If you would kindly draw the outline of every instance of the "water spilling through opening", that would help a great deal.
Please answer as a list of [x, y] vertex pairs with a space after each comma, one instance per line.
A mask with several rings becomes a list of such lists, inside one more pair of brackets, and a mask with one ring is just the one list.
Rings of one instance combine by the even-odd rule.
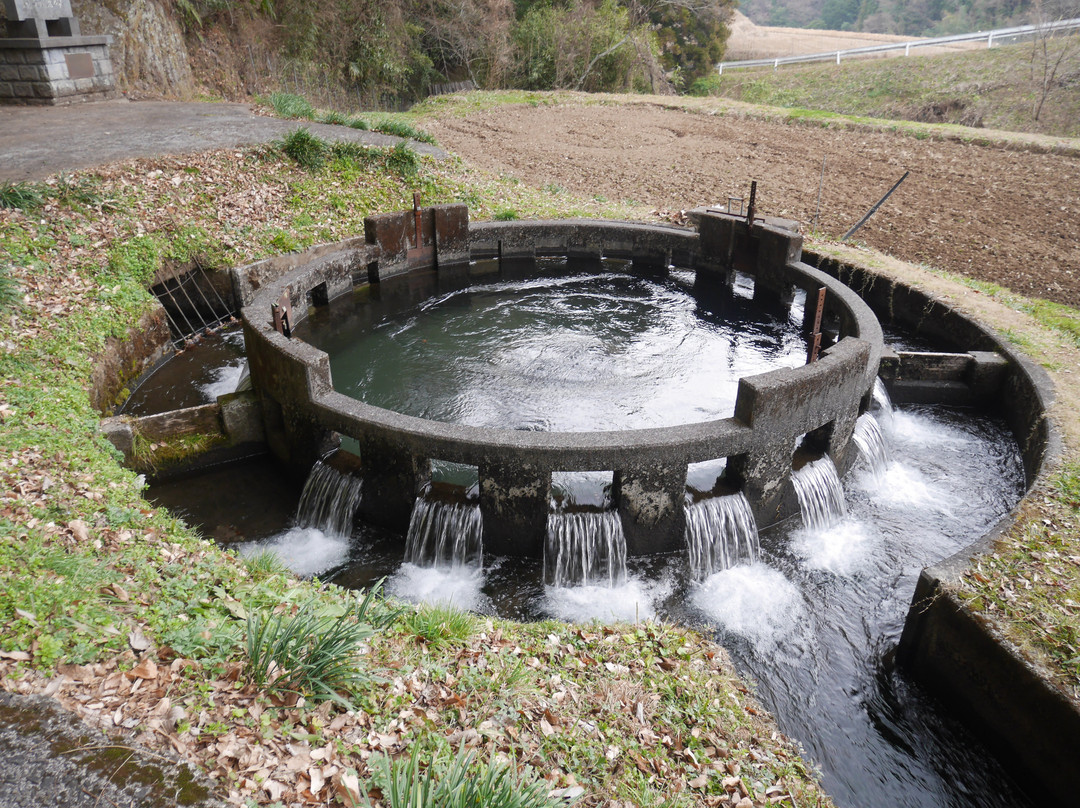
[[[887, 472], [890, 461], [888, 449], [876, 417], [866, 412], [858, 418], [853, 434], [853, 438], [862, 460], [867, 463], [875, 478], [879, 480], [883, 479]], [[891, 420], [891, 409], [889, 416]]]
[[482, 532], [482, 518], [479, 505], [468, 502], [458, 502], [437, 498], [430, 487], [416, 501], [411, 517], [406, 540], [405, 555], [406, 561], [421, 567], [434, 567], [455, 568], [465, 566], [482, 569], [483, 565]]
[[703, 580], [713, 573], [719, 572], [740, 564], [752, 564], [758, 560], [760, 550], [757, 526], [748, 502], [741, 492], [727, 495], [705, 498], [695, 503], [688, 500], [686, 504], [686, 526], [685, 530], [690, 574], [696, 580]]
[[589, 586], [615, 587], [625, 583], [627, 575], [627, 561], [626, 544], [621, 521], [617, 512], [610, 510], [596, 511], [574, 511], [549, 514], [544, 557], [544, 579], [546, 584], [556, 587]]
[[362, 499], [362, 482], [360, 478], [349, 473], [340, 471], [322, 461], [317, 461], [310, 472], [303, 489], [297, 511], [296, 519], [298, 527], [311, 527], [316, 528], [331, 536], [346, 537], [351, 535], [356, 514]]
[[824, 530], [839, 524], [846, 514], [846, 508], [844, 492], [833, 461], [827, 455], [804, 465], [792, 474], [792, 480], [800, 506], [803, 523], [806, 528], [817, 531]]

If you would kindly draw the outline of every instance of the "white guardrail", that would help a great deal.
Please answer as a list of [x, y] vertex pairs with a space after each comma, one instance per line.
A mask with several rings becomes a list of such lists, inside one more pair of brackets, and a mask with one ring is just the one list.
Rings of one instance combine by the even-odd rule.
[[844, 58], [903, 50], [906, 57], [913, 48], [986, 41], [988, 48], [1002, 41], [1037, 35], [1047, 35], [1080, 29], [1080, 18], [1067, 20], [1060, 20], [1034, 25], [1025, 25], [989, 31], [899, 42], [841, 50], [790, 56], [718, 63], [717, 70], [721, 76], [726, 69], [771, 66], [776, 70], [780, 65], [835, 60], [837, 65]]

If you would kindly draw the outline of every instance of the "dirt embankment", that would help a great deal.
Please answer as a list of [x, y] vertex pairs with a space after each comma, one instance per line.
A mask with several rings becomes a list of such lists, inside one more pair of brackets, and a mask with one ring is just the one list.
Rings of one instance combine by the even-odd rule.
[[729, 196], [747, 196], [752, 178], [758, 180], [758, 211], [811, 223], [815, 215], [823, 158], [825, 165], [818, 230], [830, 236], [841, 236], [908, 170], [908, 179], [854, 238], [898, 258], [1001, 284], [1024, 294], [1080, 307], [1080, 158], [1009, 150], [953, 141], [923, 140], [887, 132], [849, 131], [681, 111], [642, 102], [630, 105], [507, 106], [476, 112], [464, 118], [445, 117], [425, 125], [444, 146], [478, 167], [538, 185], [555, 184], [573, 192], [674, 210], [722, 202]]

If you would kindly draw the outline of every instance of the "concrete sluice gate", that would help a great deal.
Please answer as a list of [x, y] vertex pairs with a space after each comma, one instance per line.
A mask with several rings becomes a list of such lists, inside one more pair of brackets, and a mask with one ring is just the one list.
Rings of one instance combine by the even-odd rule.
[[[725, 459], [724, 490], [743, 492], [759, 525], [764, 527], [799, 511], [791, 476], [794, 467], [827, 454], [843, 473], [856, 458], [852, 437], [858, 417], [868, 409], [880, 370], [905, 400], [975, 400], [1005, 382], [1007, 361], [996, 353], [898, 355], [884, 346], [882, 329], [873, 311], [852, 288], [802, 260], [802, 239], [789, 222], [704, 211], [697, 216], [698, 229], [590, 220], [470, 223], [465, 205], [446, 205], [368, 217], [363, 239], [234, 270], [253, 387], [259, 396], [268, 445], [278, 458], [303, 474], [345, 436], [356, 441], [364, 490], [360, 514], [367, 521], [404, 534], [417, 496], [429, 479], [433, 460], [469, 465], [478, 469], [484, 551], [501, 555], [542, 557], [555, 472], [610, 472], [613, 498], [630, 556], [676, 551], [684, 548], [687, 472], [690, 465]], [[824, 348], [816, 362], [740, 378], [734, 416], [705, 422], [646, 429], [584, 432], [543, 432], [485, 428], [427, 420], [373, 406], [334, 390], [328, 354], [288, 335], [309, 310], [362, 287], [415, 276], [413, 295], [421, 295], [420, 274], [459, 283], [475, 260], [498, 259], [499, 275], [513, 278], [524, 262], [552, 255], [601, 271], [600, 258], [629, 260], [629, 272], [653, 275], [678, 267], [694, 270], [696, 287], [731, 285], [738, 274], [752, 277], [754, 304], [785, 310], [800, 289], [806, 292], [803, 328], [808, 337], [814, 328], [820, 290], [825, 289], [820, 324]]]

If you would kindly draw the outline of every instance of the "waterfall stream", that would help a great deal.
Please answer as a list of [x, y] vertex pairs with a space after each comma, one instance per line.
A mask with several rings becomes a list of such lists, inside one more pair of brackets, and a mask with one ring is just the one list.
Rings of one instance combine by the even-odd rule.
[[685, 532], [690, 572], [694, 580], [703, 580], [711, 574], [727, 569], [741, 563], [753, 563], [757, 561], [760, 551], [756, 523], [748, 502], [742, 492], [728, 495], [707, 498], [695, 503], [687, 502], [685, 510], [686, 516]]

